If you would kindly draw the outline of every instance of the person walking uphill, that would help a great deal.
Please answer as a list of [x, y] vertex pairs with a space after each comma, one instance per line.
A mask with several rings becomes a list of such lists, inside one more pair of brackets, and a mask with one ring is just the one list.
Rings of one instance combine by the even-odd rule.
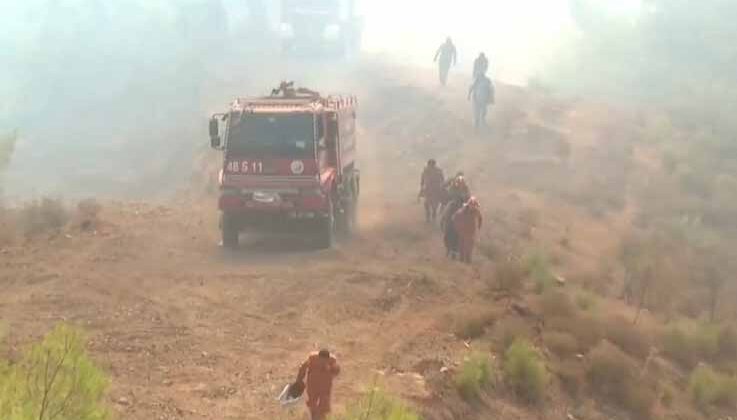
[[438, 49], [433, 60], [438, 63], [440, 85], [446, 86], [448, 75], [451, 65], [455, 65], [457, 61], [457, 50], [450, 37], [448, 37], [445, 42]]
[[486, 126], [486, 118], [489, 105], [494, 104], [495, 98], [495, 93], [492, 81], [486, 76], [482, 74], [476, 77], [468, 92], [468, 99], [472, 99], [474, 129], [478, 132], [481, 128]]
[[452, 220], [453, 215], [467, 202], [470, 197], [470, 191], [461, 171], [455, 177], [446, 183], [448, 202], [444, 205], [440, 223], [441, 231], [443, 234], [443, 240], [446, 250], [446, 256], [454, 260], [459, 257], [458, 236]]
[[475, 197], [471, 197], [452, 217], [452, 223], [458, 236], [458, 244], [460, 256], [460, 260], [465, 263], [471, 263], [473, 250], [478, 233], [482, 225], [483, 220], [480, 209], [480, 205], [478, 201]]
[[488, 70], [489, 66], [489, 62], [487, 58], [482, 51], [474, 61], [473, 65], [472, 80], [474, 80], [478, 77], [483, 75], [485, 76]]
[[442, 170], [438, 167], [434, 159], [430, 159], [425, 167], [421, 176], [420, 189], [420, 196], [424, 198], [424, 203], [426, 222], [434, 222], [437, 217], [438, 208], [444, 199], [444, 175]]
[[334, 378], [340, 373], [340, 368], [335, 357], [327, 350], [322, 349], [318, 352], [314, 352], [309, 355], [306, 361], [303, 362], [298, 372], [297, 383], [303, 383], [306, 376], [306, 385], [307, 399], [306, 403], [310, 411], [311, 416], [311, 420], [324, 420], [331, 408], [331, 399], [332, 385]]

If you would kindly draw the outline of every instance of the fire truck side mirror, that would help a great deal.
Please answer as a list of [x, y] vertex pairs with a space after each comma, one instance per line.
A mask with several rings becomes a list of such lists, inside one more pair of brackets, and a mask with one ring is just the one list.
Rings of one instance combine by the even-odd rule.
[[217, 118], [211, 118], [209, 122], [209, 129], [210, 143], [212, 148], [219, 148], [221, 144], [219, 133], [219, 124]]

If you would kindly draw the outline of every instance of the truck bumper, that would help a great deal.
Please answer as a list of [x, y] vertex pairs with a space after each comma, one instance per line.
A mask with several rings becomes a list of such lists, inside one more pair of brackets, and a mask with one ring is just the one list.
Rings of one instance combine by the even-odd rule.
[[328, 211], [322, 211], [274, 211], [232, 210], [226, 210], [221, 213], [222, 218], [228, 217], [228, 225], [241, 231], [262, 232], [270, 232], [287, 233], [311, 231], [323, 225], [328, 218]]

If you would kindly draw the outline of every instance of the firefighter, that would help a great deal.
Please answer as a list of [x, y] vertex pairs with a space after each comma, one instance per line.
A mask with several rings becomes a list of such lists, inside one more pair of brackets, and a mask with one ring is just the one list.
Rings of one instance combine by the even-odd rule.
[[419, 197], [424, 197], [424, 204], [426, 223], [434, 222], [437, 218], [438, 209], [444, 198], [444, 185], [445, 181], [443, 171], [437, 165], [435, 159], [429, 159], [423, 171], [421, 177]]
[[459, 171], [453, 178], [449, 180], [445, 183], [444, 187], [447, 191], [448, 201], [458, 200], [462, 200], [461, 204], [464, 203], [470, 198], [470, 190], [466, 182], [463, 171]]
[[310, 411], [311, 416], [311, 420], [324, 420], [331, 408], [331, 397], [332, 385], [334, 378], [340, 373], [340, 368], [335, 357], [327, 350], [323, 349], [318, 352], [312, 352], [300, 367], [296, 381], [303, 384], [306, 376], [306, 385], [307, 399], [306, 403]]
[[448, 75], [451, 65], [455, 65], [457, 61], [457, 50], [450, 37], [448, 37], [445, 42], [438, 49], [434, 58], [434, 62], [438, 62], [439, 74], [439, 80], [441, 85], [446, 86]]
[[471, 197], [452, 217], [451, 221], [458, 237], [458, 245], [461, 262], [470, 264], [473, 250], [478, 232], [482, 225], [483, 220], [480, 209], [480, 205], [478, 201], [475, 197]]
[[487, 58], [483, 52], [481, 52], [478, 57], [474, 60], [472, 76], [473, 80], [482, 75], [486, 75], [489, 67], [489, 62]]
[[468, 99], [472, 100], [473, 116], [474, 127], [478, 133], [482, 127], [486, 127], [486, 117], [489, 105], [493, 104], [495, 100], [495, 95], [493, 83], [486, 75], [479, 75], [474, 80], [473, 84], [470, 86], [468, 94]]
[[443, 233], [443, 239], [446, 250], [446, 256], [452, 259], [459, 258], [458, 236], [452, 220], [453, 215], [457, 212], [470, 197], [470, 192], [465, 180], [462, 172], [458, 172], [456, 176], [446, 183], [448, 192], [448, 201], [444, 206], [441, 218], [441, 230]]

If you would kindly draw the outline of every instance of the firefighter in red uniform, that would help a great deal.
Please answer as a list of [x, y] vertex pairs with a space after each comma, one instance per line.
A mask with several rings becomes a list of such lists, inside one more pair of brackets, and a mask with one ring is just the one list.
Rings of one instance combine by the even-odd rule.
[[331, 355], [328, 350], [319, 350], [321, 351], [311, 353], [306, 360], [301, 364], [296, 382], [303, 383], [306, 376], [306, 385], [307, 399], [306, 403], [310, 411], [311, 416], [311, 420], [324, 420], [331, 408], [331, 395], [333, 379], [339, 374], [340, 368], [335, 357]]
[[424, 202], [426, 221], [427, 223], [436, 221], [438, 209], [444, 199], [445, 192], [444, 187], [444, 175], [442, 170], [438, 168], [435, 159], [430, 159], [424, 169], [421, 177], [420, 190], [420, 196], [424, 197]]
[[471, 197], [452, 217], [452, 223], [458, 236], [458, 244], [460, 256], [460, 260], [465, 263], [471, 263], [472, 255], [473, 250], [478, 232], [482, 225], [483, 220], [480, 209], [480, 205], [478, 201], [475, 197]]
[[462, 172], [458, 172], [456, 176], [447, 182], [444, 187], [447, 191], [446, 203], [444, 203], [440, 225], [446, 251], [446, 256], [454, 260], [459, 257], [458, 238], [452, 219], [453, 215], [467, 202], [470, 197], [470, 190], [466, 183]]

